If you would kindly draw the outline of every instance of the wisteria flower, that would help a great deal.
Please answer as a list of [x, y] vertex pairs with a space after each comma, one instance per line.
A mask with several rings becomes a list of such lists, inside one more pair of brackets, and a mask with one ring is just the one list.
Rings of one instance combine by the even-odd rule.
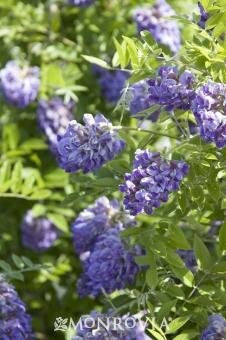
[[9, 61], [6, 65], [0, 72], [0, 85], [1, 91], [7, 102], [17, 107], [22, 108], [27, 106], [36, 99], [39, 89], [40, 84], [39, 73], [39, 67], [25, 67], [21, 68], [16, 61]]
[[226, 340], [226, 322], [225, 318], [221, 315], [220, 314], [217, 314], [213, 315], [208, 318], [209, 322], [209, 324], [208, 326], [203, 332], [200, 339], [203, 340]]
[[104, 163], [113, 159], [122, 151], [125, 146], [125, 142], [117, 137], [117, 133], [113, 128], [112, 124], [101, 114], [99, 114], [94, 117], [90, 114], [84, 114], [83, 120], [86, 125], [81, 125], [75, 120], [71, 121], [65, 134], [59, 138], [58, 147], [59, 162], [60, 166], [68, 172], [74, 172], [81, 170], [85, 173], [96, 170], [103, 166]]
[[27, 314], [25, 304], [22, 302], [14, 288], [6, 282], [4, 278], [0, 276], [0, 336], [2, 340], [30, 340], [34, 339], [32, 332], [31, 321], [31, 317]]
[[22, 242], [24, 246], [35, 251], [44, 251], [50, 248], [54, 243], [59, 236], [59, 231], [56, 227], [48, 218], [42, 217], [33, 217], [32, 211], [28, 211], [25, 215], [22, 222], [21, 226], [22, 236]]
[[205, 26], [207, 19], [208, 21], [209, 15], [205, 10], [201, 2], [199, 0], [198, 5], [200, 13], [200, 18], [198, 24], [201, 28], [205, 29]]
[[40, 100], [37, 112], [38, 121], [41, 129], [46, 136], [51, 150], [53, 153], [57, 153], [58, 136], [62, 136], [65, 132], [67, 128], [70, 121], [73, 120], [73, 116], [72, 112], [75, 104], [71, 101], [66, 104], [60, 97], [56, 97], [48, 101], [44, 100]]
[[176, 109], [180, 109], [187, 110], [191, 108], [192, 101], [195, 97], [195, 91], [193, 87], [195, 79], [194, 75], [189, 71], [186, 70], [181, 74], [177, 68], [178, 67], [168, 66], [160, 67], [155, 78], [148, 81], [149, 86], [148, 89], [149, 95], [149, 99], [153, 104], [157, 104], [163, 107], [166, 111], [170, 112]]
[[148, 150], [137, 150], [135, 154], [135, 159], [133, 165], [133, 169], [131, 173], [125, 173], [125, 184], [120, 185], [120, 189], [124, 194], [124, 206], [129, 210], [132, 215], [136, 215], [139, 213], [143, 213], [152, 214], [153, 210], [161, 205], [162, 202], [167, 202], [170, 193], [179, 189], [180, 182], [188, 172], [188, 166], [185, 162], [172, 160], [168, 161], [162, 158], [159, 153]]
[[[147, 340], [151, 339], [145, 334], [145, 328], [144, 324], [140, 319], [138, 322], [134, 316], [126, 315], [121, 317], [117, 317], [118, 323], [116, 324], [115, 316], [110, 312], [104, 314], [94, 311], [87, 316], [81, 317], [79, 325], [76, 331], [76, 336], [72, 339], [75, 340], [87, 339], [94, 340], [105, 340], [109, 339], [126, 340]], [[106, 327], [103, 325], [107, 325]]]
[[120, 239], [119, 230], [113, 228], [108, 230], [96, 240], [93, 250], [87, 254], [84, 260], [83, 265], [84, 270], [82, 275], [78, 282], [78, 291], [81, 296], [98, 296], [103, 290], [108, 293], [111, 293], [116, 290], [122, 289], [133, 283], [138, 272], [139, 268], [134, 259], [134, 255], [138, 255], [138, 249], [132, 251], [128, 250], [122, 240]]
[[218, 148], [222, 148], [226, 146], [226, 85], [221, 83], [217, 83], [209, 81], [208, 83], [198, 88], [196, 92], [196, 96], [192, 103], [192, 110], [195, 116], [198, 125], [199, 125], [201, 137], [207, 142], [214, 142]]
[[175, 20], [171, 20], [166, 17], [168, 17], [176, 15], [175, 11], [172, 8], [165, 0], [157, 0], [152, 7], [144, 7], [139, 8], [135, 11], [134, 18], [136, 22], [137, 26], [138, 32], [145, 30], [149, 31], [157, 42], [167, 46], [173, 53], [177, 53], [179, 49], [181, 44], [180, 31], [177, 23]]
[[122, 92], [126, 85], [126, 82], [129, 76], [129, 73], [125, 71], [119, 70], [108, 70], [101, 67], [97, 65], [93, 65], [93, 71], [97, 78], [100, 86], [101, 92], [103, 96], [108, 102], [112, 103], [116, 103], [120, 98], [122, 94]]
[[197, 269], [197, 263], [194, 252], [193, 250], [187, 250], [179, 249], [177, 252], [177, 253], [181, 258], [185, 264], [186, 267], [193, 272], [195, 272]]
[[99, 236], [109, 229], [114, 228], [121, 230], [129, 226], [133, 226], [135, 223], [134, 218], [125, 212], [120, 209], [120, 203], [116, 200], [109, 201], [107, 197], [104, 196], [97, 199], [94, 204], [91, 205], [86, 209], [80, 213], [73, 223], [72, 227], [73, 239], [75, 248], [77, 253], [81, 255], [83, 253], [92, 249], [95, 245], [98, 236]]
[[86, 7], [91, 5], [96, 1], [94, 0], [69, 0], [69, 4], [72, 5], [80, 7]]
[[[148, 89], [149, 87], [148, 83], [148, 79], [146, 79], [138, 82], [132, 85], [131, 86], [129, 90], [129, 109], [132, 115], [134, 115], [147, 109], [154, 105], [154, 103], [150, 100], [149, 95]], [[157, 121], [158, 118], [160, 114], [160, 110], [156, 110], [156, 111], [152, 113], [146, 118], [150, 120], [153, 122]]]

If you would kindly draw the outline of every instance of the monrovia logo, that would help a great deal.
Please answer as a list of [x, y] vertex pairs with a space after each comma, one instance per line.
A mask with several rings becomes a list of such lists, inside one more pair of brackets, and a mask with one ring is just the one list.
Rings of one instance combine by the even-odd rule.
[[[140, 318], [136, 318], [132, 316], [123, 317], [115, 317], [111, 316], [107, 317], [93, 317], [89, 315], [84, 315], [77, 321], [79, 322], [75, 323], [72, 317], [68, 318], [57, 317], [54, 322], [54, 331], [67, 331], [72, 329], [74, 330], [79, 329], [81, 330], [86, 329], [90, 329], [94, 333], [98, 332], [99, 329], [103, 329], [114, 331], [118, 331], [122, 332], [126, 330], [126, 329], [130, 329], [134, 328], [138, 326], [145, 329], [149, 322], [152, 326], [148, 327], [154, 329], [157, 324], [155, 321], [155, 318], [146, 318], [145, 321], [141, 320]], [[168, 330], [168, 321], [164, 318], [158, 328]]]

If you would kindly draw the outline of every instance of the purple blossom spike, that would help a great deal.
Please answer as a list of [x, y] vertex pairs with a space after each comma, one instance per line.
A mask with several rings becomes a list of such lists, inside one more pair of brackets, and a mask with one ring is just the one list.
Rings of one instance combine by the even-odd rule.
[[34, 251], [44, 251], [51, 247], [59, 236], [59, 231], [52, 222], [48, 219], [44, 217], [37, 217], [37, 218], [33, 216], [32, 211], [28, 211], [24, 217], [21, 227], [22, 235], [22, 242], [24, 246]]
[[61, 98], [55, 97], [49, 101], [43, 100], [39, 100], [39, 105], [37, 111], [37, 115], [40, 127], [46, 136], [51, 150], [55, 155], [57, 152], [57, 146], [58, 142], [57, 135], [62, 136], [65, 132], [67, 128], [70, 121], [73, 120], [73, 116], [72, 111], [74, 107], [74, 104], [71, 100], [69, 103], [65, 104]]
[[120, 191], [124, 193], [124, 204], [127, 210], [129, 210], [132, 215], [136, 215], [140, 213], [152, 214], [153, 210], [161, 205], [162, 202], [167, 202], [170, 193], [179, 189], [180, 182], [181, 182], [188, 172], [188, 166], [185, 162], [172, 160], [168, 161], [162, 158], [159, 153], [148, 150], [137, 150], [135, 154], [135, 159], [133, 165], [133, 169], [131, 173], [125, 173], [125, 183], [120, 186]]
[[192, 103], [192, 110], [195, 116], [197, 122], [199, 126], [201, 136], [205, 142], [214, 142], [218, 148], [222, 148], [226, 146], [226, 85], [221, 83], [217, 83], [209, 81], [208, 83], [198, 88], [196, 92], [196, 96]]
[[216, 315], [211, 315], [208, 319], [209, 323], [208, 327], [204, 330], [201, 336], [200, 340], [226, 340], [226, 322], [225, 318], [222, 315], [218, 314], [214, 314]]
[[101, 114], [99, 114], [94, 117], [90, 114], [84, 114], [83, 120], [86, 125], [81, 125], [75, 120], [71, 121], [66, 132], [63, 136], [59, 137], [58, 145], [59, 165], [68, 172], [74, 172], [81, 170], [85, 173], [96, 170], [103, 166], [103, 164], [115, 158], [117, 154], [121, 152], [125, 146], [125, 142], [117, 137], [117, 133], [113, 128], [112, 124]]
[[205, 26], [207, 19], [208, 21], [209, 15], [205, 10], [201, 2], [199, 0], [198, 5], [200, 13], [200, 19], [198, 23], [198, 24], [201, 28], [205, 29]]
[[22, 302], [14, 288], [6, 282], [4, 278], [0, 276], [0, 334], [2, 340], [30, 340], [34, 339], [32, 332], [31, 323], [31, 317], [27, 314], [25, 304]]
[[88, 208], [81, 212], [75, 220], [73, 224], [72, 229], [74, 244], [77, 253], [80, 255], [85, 252], [90, 250], [94, 247], [97, 237], [104, 233], [106, 231], [111, 228], [117, 228], [118, 230], [122, 230], [127, 227], [132, 226], [135, 224], [134, 218], [124, 212], [120, 208], [120, 203], [116, 200], [109, 201], [107, 197], [104, 196], [97, 199], [94, 204], [90, 205]]
[[129, 76], [129, 73], [121, 70], [111, 71], [103, 68], [97, 65], [93, 65], [93, 71], [97, 78], [100, 86], [101, 92], [103, 96], [108, 102], [112, 103], [116, 103], [120, 98], [122, 94], [122, 92], [126, 85], [126, 82]]
[[193, 272], [195, 272], [197, 269], [197, 263], [194, 252], [193, 250], [183, 250], [181, 249], [177, 251], [177, 253], [181, 258], [185, 264], [186, 267]]
[[193, 88], [194, 83], [195, 79], [194, 75], [189, 71], [185, 71], [180, 74], [177, 67], [169, 66], [160, 67], [155, 78], [148, 81], [149, 86], [148, 90], [149, 94], [149, 100], [153, 103], [162, 106], [165, 110], [170, 112], [176, 109], [180, 109], [187, 110], [191, 108], [191, 103], [195, 96], [195, 92]]
[[[130, 100], [129, 105], [129, 109], [132, 115], [136, 115], [136, 114], [149, 108], [154, 104], [149, 98], [148, 87], [148, 79], [146, 79], [138, 82], [132, 85], [129, 92]], [[160, 110], [156, 110], [156, 111], [149, 115], [148, 119], [152, 121], [152, 122], [156, 122], [160, 114]]]
[[39, 89], [40, 84], [39, 73], [39, 67], [25, 67], [21, 68], [15, 61], [9, 61], [6, 65], [0, 72], [0, 83], [1, 91], [7, 102], [17, 107], [22, 108], [27, 106], [36, 99]]
[[135, 11], [134, 18], [136, 22], [137, 26], [138, 32], [145, 31], [143, 30], [149, 31], [157, 42], [167, 46], [173, 53], [177, 53], [179, 49], [181, 44], [180, 31], [177, 22], [174, 20], [170, 20], [166, 17], [168, 17], [176, 15], [175, 11], [172, 8], [165, 0], [157, 0], [152, 7], [144, 7], [139, 8]]
[[83, 263], [84, 272], [78, 282], [78, 291], [81, 296], [89, 296], [87, 295], [95, 296], [99, 295], [104, 289], [107, 293], [111, 293], [116, 290], [123, 289], [128, 285], [133, 283], [138, 272], [139, 268], [135, 262], [134, 255], [138, 255], [138, 250], [131, 251], [127, 250], [119, 235], [119, 230], [113, 228], [108, 230], [103, 234], [98, 237], [92, 251], [87, 253]]
[[[126, 315], [119, 318], [119, 317], [112, 316], [110, 312], [104, 314], [94, 311], [87, 316], [80, 318], [80, 322], [76, 331], [76, 335], [72, 340], [80, 340], [84, 339], [97, 340], [117, 339], [118, 340], [147, 340], [151, 339], [145, 334], [145, 328], [144, 324], [141, 320], [137, 321], [135, 316]], [[118, 322], [116, 325], [115, 319], [117, 318]]]
[[87, 7], [93, 4], [95, 0], [69, 0], [69, 4], [72, 5], [80, 7]]

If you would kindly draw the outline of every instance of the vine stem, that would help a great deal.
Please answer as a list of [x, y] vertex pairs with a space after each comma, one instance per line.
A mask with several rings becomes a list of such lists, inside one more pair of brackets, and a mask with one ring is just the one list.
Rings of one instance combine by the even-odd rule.
[[163, 133], [155, 131], [138, 128], [136, 128], [121, 126], [115, 126], [114, 129], [116, 130], [120, 130], [133, 131], [146, 133], [153, 134], [161, 136], [170, 138], [178, 140], [182, 140], [181, 139], [175, 136], [170, 135]]

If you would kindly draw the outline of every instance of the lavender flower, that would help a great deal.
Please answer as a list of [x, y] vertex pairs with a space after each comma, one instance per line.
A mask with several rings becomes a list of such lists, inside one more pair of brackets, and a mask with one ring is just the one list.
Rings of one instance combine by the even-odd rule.
[[126, 85], [126, 82], [129, 76], [129, 73], [124, 71], [118, 70], [114, 71], [110, 71], [101, 67], [97, 65], [93, 65], [93, 71], [96, 76], [98, 79], [102, 95], [107, 101], [111, 103], [115, 103], [120, 99], [122, 92]]
[[0, 71], [1, 89], [3, 95], [8, 103], [20, 108], [23, 108], [27, 106], [36, 99], [38, 92], [40, 84], [39, 75], [39, 67], [26, 67], [22, 68], [14, 61], [10, 61], [6, 64], [5, 68]]
[[[145, 329], [144, 325], [141, 321], [137, 322], [136, 317], [127, 315], [120, 317], [115, 317], [110, 313], [104, 314], [94, 311], [89, 315], [81, 318], [76, 331], [76, 335], [73, 340], [87, 339], [94, 340], [104, 340], [109, 339], [116, 340], [147, 340], [151, 339], [145, 334]], [[117, 323], [115, 322], [117, 318]]]
[[134, 18], [136, 22], [137, 26], [138, 32], [145, 30], [149, 31], [157, 42], [167, 46], [173, 53], [177, 53], [180, 47], [181, 42], [180, 35], [180, 31], [178, 25], [176, 21], [167, 19], [167, 17], [176, 15], [175, 11], [171, 7], [165, 0], [157, 0], [153, 6], [154, 7], [149, 7], [139, 8], [135, 11]]
[[127, 250], [119, 235], [119, 230], [115, 229], [110, 229], [98, 237], [92, 251], [87, 253], [83, 263], [84, 271], [78, 282], [78, 291], [81, 296], [91, 295], [92, 296], [98, 296], [104, 289], [107, 293], [111, 293], [116, 290], [125, 288], [128, 285], [134, 282], [136, 274], [138, 273], [139, 269], [134, 259], [134, 255], [138, 255], [139, 249], [132, 251]]
[[160, 157], [159, 153], [148, 150], [136, 150], [132, 173], [125, 173], [125, 184], [120, 185], [120, 189], [124, 194], [124, 202], [126, 209], [128, 209], [132, 215], [136, 215], [139, 213], [143, 213], [152, 214], [153, 210], [161, 205], [161, 202], [167, 202], [170, 193], [179, 189], [180, 182], [188, 172], [188, 166], [185, 162], [172, 160], [168, 161]]
[[201, 2], [199, 0], [198, 5], [200, 12], [200, 19], [198, 23], [198, 24], [201, 28], [205, 29], [205, 26], [207, 19], [208, 21], [209, 15], [205, 10]]
[[0, 332], [2, 340], [32, 340], [33, 338], [31, 324], [31, 320], [30, 316], [26, 312], [26, 308], [24, 303], [20, 299], [17, 293], [14, 288], [10, 285], [0, 276]]
[[209, 81], [208, 83], [198, 88], [196, 92], [196, 96], [192, 103], [192, 110], [194, 114], [200, 129], [200, 134], [204, 141], [209, 142], [214, 142], [218, 148], [222, 148], [226, 146], [226, 85], [224, 84], [212, 82]]
[[188, 71], [184, 71], [181, 75], [176, 67], [168, 66], [164, 66], [159, 68], [156, 78], [148, 81], [149, 86], [148, 90], [149, 94], [149, 99], [151, 102], [162, 106], [165, 110], [170, 112], [176, 109], [180, 109], [187, 110], [191, 108], [191, 103], [195, 96], [195, 92], [193, 88], [194, 81], [195, 79], [192, 73]]
[[124, 141], [117, 138], [117, 134], [113, 129], [112, 124], [101, 114], [96, 115], [95, 118], [90, 114], [84, 114], [83, 120], [85, 124], [84, 126], [80, 124], [75, 120], [71, 121], [65, 134], [59, 138], [58, 146], [59, 164], [63, 168], [68, 172], [74, 172], [81, 170], [85, 173], [99, 169], [106, 162], [113, 159], [117, 154], [121, 152], [125, 145]]
[[208, 318], [209, 324], [202, 334], [200, 340], [226, 340], [226, 321], [223, 316], [219, 314], [214, 314], [216, 315], [213, 315]]
[[177, 253], [181, 258], [185, 264], [186, 267], [193, 272], [195, 272], [197, 268], [197, 262], [195, 257], [194, 252], [193, 250], [183, 250], [181, 249], [177, 251]]
[[69, 0], [69, 4], [72, 5], [74, 5], [80, 7], [85, 7], [89, 6], [93, 4], [95, 0]]
[[57, 137], [58, 135], [62, 136], [65, 132], [69, 123], [73, 118], [72, 111], [75, 104], [71, 101], [66, 105], [59, 97], [55, 97], [49, 101], [44, 100], [40, 100], [37, 112], [38, 119], [40, 127], [46, 136], [52, 152], [55, 153], [57, 152], [57, 146], [58, 142]]
[[88, 208], [81, 212], [74, 222], [72, 228], [73, 237], [75, 249], [79, 255], [87, 251], [90, 251], [94, 247], [97, 237], [104, 233], [106, 231], [111, 228], [117, 228], [118, 230], [122, 230], [126, 227], [134, 225], [134, 218], [124, 212], [120, 210], [120, 206], [118, 200], [109, 201], [107, 197], [104, 196], [97, 199], [94, 204], [90, 205]]
[[43, 217], [39, 217], [35, 218], [32, 213], [32, 211], [28, 211], [24, 217], [21, 227], [22, 233], [22, 242], [24, 246], [35, 251], [44, 251], [52, 246], [55, 241], [59, 235], [59, 231], [49, 219]]
[[[137, 115], [136, 114], [149, 108], [153, 105], [152, 101], [149, 99], [148, 86], [148, 79], [147, 79], [140, 81], [132, 85], [129, 92], [130, 100], [129, 105], [129, 109], [132, 114], [133, 115]], [[148, 118], [149, 119], [153, 122], [156, 122], [160, 114], [160, 110], [157, 110], [151, 114]]]

